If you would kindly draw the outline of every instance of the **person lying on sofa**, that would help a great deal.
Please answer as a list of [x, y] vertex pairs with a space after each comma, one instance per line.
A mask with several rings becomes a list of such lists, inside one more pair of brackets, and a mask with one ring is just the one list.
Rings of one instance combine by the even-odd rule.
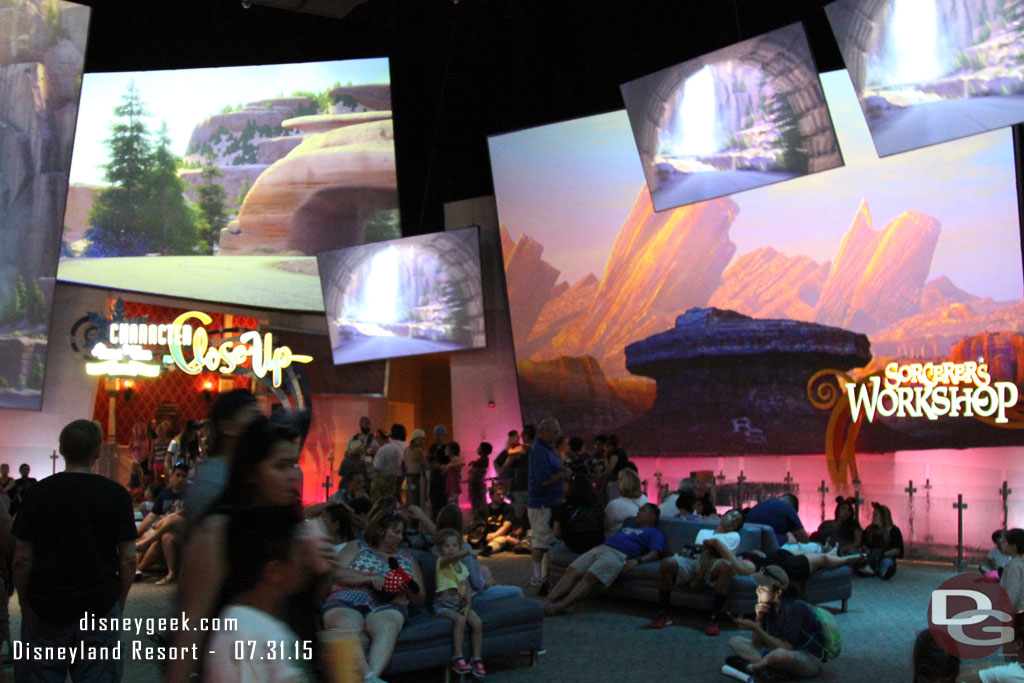
[[612, 584], [623, 570], [629, 570], [641, 563], [652, 561], [660, 557], [665, 545], [665, 538], [662, 532], [655, 527], [660, 516], [658, 505], [647, 503], [642, 505], [637, 513], [634, 526], [621, 528], [606, 539], [604, 544], [595, 547], [578, 557], [568, 568], [566, 573], [551, 591], [544, 606], [546, 614], [550, 616], [564, 613], [567, 607], [586, 596], [599, 582], [606, 587]]
[[686, 557], [678, 554], [661, 561], [658, 576], [659, 600], [659, 613], [649, 626], [653, 629], [661, 629], [673, 623], [670, 613], [671, 592], [676, 585], [689, 585], [695, 588], [703, 584], [713, 589], [715, 593], [710, 619], [705, 627], [705, 633], [714, 636], [720, 633], [719, 618], [732, 589], [734, 573], [733, 563], [720, 554], [719, 547], [734, 552], [740, 545], [739, 530], [744, 524], [742, 512], [734, 509], [724, 515], [715, 529], [700, 529], [694, 543], [702, 549], [698, 557]]
[[831, 554], [812, 552], [791, 552], [784, 549], [780, 549], [767, 554], [758, 550], [744, 552], [738, 556], [729, 548], [717, 539], [710, 539], [704, 543], [715, 548], [719, 555], [731, 563], [736, 574], [743, 575], [752, 575], [769, 565], [781, 566], [791, 581], [803, 582], [808, 580], [813, 572], [819, 569], [861, 565], [867, 563], [867, 558], [863, 555], [842, 556]]

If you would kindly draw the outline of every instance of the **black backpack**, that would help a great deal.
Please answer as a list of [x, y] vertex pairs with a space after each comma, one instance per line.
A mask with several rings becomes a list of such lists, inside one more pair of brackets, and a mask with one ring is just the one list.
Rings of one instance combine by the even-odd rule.
[[582, 553], [604, 542], [604, 514], [600, 507], [596, 505], [587, 506], [579, 507], [572, 511], [566, 523], [563, 538], [567, 546], [576, 553]]

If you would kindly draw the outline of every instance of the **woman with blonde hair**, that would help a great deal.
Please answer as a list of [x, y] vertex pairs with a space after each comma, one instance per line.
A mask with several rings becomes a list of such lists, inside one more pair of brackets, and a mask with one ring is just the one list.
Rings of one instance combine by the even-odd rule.
[[904, 544], [901, 530], [893, 524], [892, 514], [888, 507], [872, 501], [873, 513], [872, 524], [865, 529], [862, 535], [862, 549], [867, 553], [869, 566], [862, 571], [866, 573], [872, 573], [885, 580], [891, 579], [896, 570], [896, 559], [904, 557]]
[[617, 478], [618, 491], [620, 495], [609, 502], [605, 508], [604, 514], [605, 518], [604, 530], [607, 537], [619, 530], [627, 518], [635, 516], [641, 507], [649, 501], [643, 493], [641, 481], [636, 472], [630, 469], [624, 469], [619, 472]]

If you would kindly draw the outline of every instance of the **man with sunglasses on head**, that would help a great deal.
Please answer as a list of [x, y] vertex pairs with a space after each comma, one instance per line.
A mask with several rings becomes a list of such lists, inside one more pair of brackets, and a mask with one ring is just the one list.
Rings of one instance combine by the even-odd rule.
[[188, 479], [189, 467], [182, 461], [174, 464], [168, 479], [168, 485], [158, 496], [150, 513], [143, 519], [138, 528], [139, 538], [137, 548], [140, 555], [137, 578], [141, 576], [147, 569], [162, 558], [167, 566], [167, 575], [155, 582], [158, 586], [176, 582], [177, 561], [185, 530], [184, 506]]

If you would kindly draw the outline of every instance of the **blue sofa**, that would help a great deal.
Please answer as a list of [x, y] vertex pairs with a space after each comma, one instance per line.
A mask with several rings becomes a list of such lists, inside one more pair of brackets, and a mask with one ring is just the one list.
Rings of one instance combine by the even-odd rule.
[[[807, 582], [793, 584], [792, 588], [797, 597], [814, 604], [836, 601], [841, 602], [841, 611], [846, 611], [848, 600], [852, 594], [852, 570], [847, 567], [815, 571]], [[623, 574], [607, 590], [610, 595], [656, 603], [659, 598], [657, 579], [660, 560], [642, 564]], [[666, 558], [688, 545], [693, 545], [700, 529], [715, 529], [718, 523], [667, 518], [659, 520], [658, 527], [666, 536]], [[740, 530], [741, 541], [738, 551], [760, 550], [766, 553], [778, 550], [779, 546], [774, 533], [769, 526], [747, 523]], [[756, 603], [755, 585], [750, 577], [737, 575], [725, 608], [727, 612], [738, 614], [752, 614]], [[703, 587], [694, 589], [677, 585], [671, 596], [672, 604], [695, 610], [710, 611], [714, 596], [711, 588]], [[559, 541], [550, 550], [550, 575], [553, 582], [561, 578], [568, 566], [578, 556]]]
[[[398, 673], [435, 667], [444, 667], [444, 681], [449, 681], [450, 671], [449, 663], [453, 655], [451, 620], [433, 615], [431, 608], [436, 583], [435, 568], [435, 556], [428, 552], [410, 550], [418, 563], [424, 580], [427, 599], [422, 607], [413, 609], [409, 619], [399, 635], [394, 653], [385, 674]], [[473, 608], [479, 615], [483, 623], [483, 659], [498, 655], [530, 653], [531, 665], [535, 664], [537, 652], [543, 648], [542, 642], [544, 611], [538, 600], [524, 597], [511, 597], [498, 600], [473, 603]], [[467, 632], [464, 655], [470, 655], [470, 639]]]

